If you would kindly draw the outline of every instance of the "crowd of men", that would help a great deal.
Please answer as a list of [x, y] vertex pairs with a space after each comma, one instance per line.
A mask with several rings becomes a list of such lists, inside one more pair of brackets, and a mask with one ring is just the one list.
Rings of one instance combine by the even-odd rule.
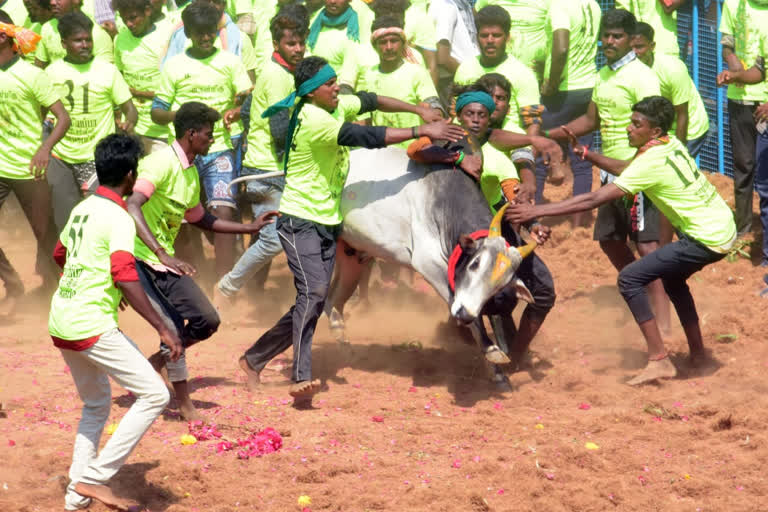
[[[159, 0], [1, 0], [0, 5], [0, 205], [14, 192], [37, 238], [37, 271], [53, 296], [48, 331], [67, 362], [85, 406], [75, 448], [65, 506], [71, 510], [86, 507], [93, 497], [123, 510], [132, 505], [105, 486], [167, 402], [166, 378], [186, 419], [200, 419], [189, 394], [184, 349], [215, 334], [220, 314], [193, 278], [197, 268], [177, 253], [177, 239], [194, 226], [210, 232], [215, 252], [215, 303], [226, 303], [284, 251], [296, 285], [296, 304], [239, 359], [250, 388], [258, 387], [260, 372], [273, 357], [293, 346], [292, 397], [308, 401], [321, 387], [311, 370], [311, 341], [331, 283], [341, 223], [340, 197], [349, 168], [349, 147], [401, 146], [414, 161], [456, 166], [478, 181], [489, 208], [507, 221], [504, 236], [512, 246], [524, 243], [515, 226], [523, 225], [534, 239], [544, 243], [550, 231], [536, 217], [568, 214], [574, 227], [592, 225], [591, 209], [598, 207], [594, 238], [619, 273], [619, 287], [648, 344], [648, 366], [628, 383], [640, 384], [677, 374], [661, 339], [670, 327], [669, 302], [673, 304], [687, 336], [693, 364], [706, 358], [695, 306], [685, 281], [691, 274], [725, 256], [738, 238], [751, 232], [753, 181], [756, 173], [763, 226], [768, 230], [768, 112], [764, 65], [768, 1], [725, 0], [722, 51], [729, 68], [717, 78], [727, 88], [734, 155], [736, 218], [694, 163], [708, 136], [709, 120], [700, 96], [679, 56], [675, 12], [685, 0], [617, 0], [615, 9], [602, 13], [596, 0], [193, 0], [180, 4]], [[525, 310], [518, 333], [526, 348], [555, 302], [554, 281], [545, 264], [534, 255], [535, 262], [517, 272], [538, 300]], [[123, 297], [158, 331], [160, 349], [147, 359], [117, 327], [117, 307]], [[103, 451], [95, 455], [110, 403], [108, 374], [138, 398]], [[545, 167], [542, 155], [553, 147], [573, 173], [573, 200], [543, 205], [543, 188], [563, 182], [561, 166]], [[5, 286], [5, 311], [25, 292], [21, 280], [0, 246], [0, 276]], [[592, 193], [592, 165], [601, 168], [601, 187]], [[602, 154], [590, 150], [597, 129], [602, 140]], [[240, 252], [241, 234], [252, 234], [253, 243]], [[599, 41], [607, 64], [595, 69]], [[256, 177], [240, 188], [229, 183], [242, 176]], [[250, 208], [253, 221], [242, 223], [244, 207]], [[768, 265], [768, 241], [763, 244], [763, 262]]]

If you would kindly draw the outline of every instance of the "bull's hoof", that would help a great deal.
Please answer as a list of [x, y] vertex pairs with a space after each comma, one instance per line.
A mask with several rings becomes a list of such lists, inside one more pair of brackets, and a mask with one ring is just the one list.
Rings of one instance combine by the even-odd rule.
[[337, 342], [343, 345], [350, 345], [349, 341], [346, 336], [343, 315], [334, 307], [329, 315], [329, 327], [332, 335]]
[[506, 375], [502, 375], [500, 379], [493, 382], [495, 390], [498, 392], [508, 392], [513, 391], [512, 385], [509, 379]]
[[497, 345], [493, 345], [485, 348], [485, 357], [488, 362], [498, 365], [511, 363], [509, 358]]

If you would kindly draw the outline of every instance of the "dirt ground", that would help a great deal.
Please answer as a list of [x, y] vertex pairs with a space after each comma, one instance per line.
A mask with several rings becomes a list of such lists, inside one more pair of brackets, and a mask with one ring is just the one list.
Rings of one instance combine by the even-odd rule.
[[[616, 273], [586, 230], [572, 230], [563, 222], [554, 225], [553, 241], [538, 250], [554, 274], [559, 300], [532, 347], [536, 353], [531, 369], [511, 375], [514, 391], [499, 394], [489, 385], [479, 353], [444, 325], [448, 309], [433, 293], [422, 293], [404, 285], [392, 291], [371, 287], [375, 306], [349, 308], [349, 348], [332, 341], [325, 318], [320, 323], [314, 345], [314, 370], [326, 387], [315, 399], [314, 410], [295, 410], [287, 394], [287, 376], [279, 369], [289, 363], [290, 352], [273, 366], [260, 393], [248, 393], [237, 365], [238, 356], [289, 306], [294, 290], [282, 258], [276, 262], [264, 296], [243, 299], [223, 313], [224, 324], [214, 337], [188, 351], [195, 404], [214, 421], [225, 438], [233, 440], [270, 426], [284, 437], [281, 451], [248, 460], [237, 459], [235, 451], [216, 453], [214, 440], [181, 445], [188, 424], [179, 421], [173, 401], [112, 482], [117, 492], [142, 500], [153, 511], [299, 511], [298, 497], [310, 496], [312, 511], [652, 511], [751, 511], [768, 509], [768, 435], [768, 347], [764, 333], [766, 300], [759, 298], [764, 271], [746, 259], [712, 265], [689, 280], [699, 311], [706, 343], [720, 364], [705, 376], [685, 371], [686, 340], [677, 322], [667, 343], [682, 374], [677, 379], [635, 389], [623, 383], [644, 365], [644, 343], [615, 287]], [[47, 298], [28, 298], [13, 316], [0, 317], [0, 397], [6, 417], [0, 419], [0, 511], [63, 511], [63, 490], [81, 406], [67, 368], [47, 335]], [[40, 285], [34, 271], [32, 235], [17, 208], [9, 203], [0, 214], [0, 241], [30, 290]], [[157, 336], [132, 312], [121, 313], [121, 327], [148, 354], [156, 350]], [[111, 422], [118, 423], [133, 400], [124, 390], [114, 385]], [[732, 205], [731, 180], [720, 176], [710, 177]], [[569, 186], [548, 189], [548, 197], [565, 197]], [[96, 503], [91, 511], [107, 510]]]

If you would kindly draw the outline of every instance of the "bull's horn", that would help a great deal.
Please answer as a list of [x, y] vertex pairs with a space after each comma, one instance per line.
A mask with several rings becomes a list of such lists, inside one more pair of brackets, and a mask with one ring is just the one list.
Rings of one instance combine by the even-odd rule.
[[526, 258], [528, 256], [534, 251], [537, 246], [537, 242], [535, 241], [531, 241], [531, 242], [524, 246], [520, 247], [517, 248], [518, 251], [522, 257], [522, 258]]
[[501, 220], [505, 211], [510, 203], [506, 203], [505, 205], [500, 208], [494, 217], [489, 228], [489, 233], [488, 237], [501, 237]]

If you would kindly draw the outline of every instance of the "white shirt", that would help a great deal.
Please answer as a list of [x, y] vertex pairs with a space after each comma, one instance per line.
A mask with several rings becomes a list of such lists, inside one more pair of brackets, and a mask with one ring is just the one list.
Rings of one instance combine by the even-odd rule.
[[474, 58], [480, 53], [477, 41], [472, 38], [456, 5], [450, 0], [432, 0], [428, 12], [429, 16], [435, 20], [436, 28], [436, 42], [445, 40], [449, 42], [451, 46], [451, 56], [460, 63], [466, 60]]

